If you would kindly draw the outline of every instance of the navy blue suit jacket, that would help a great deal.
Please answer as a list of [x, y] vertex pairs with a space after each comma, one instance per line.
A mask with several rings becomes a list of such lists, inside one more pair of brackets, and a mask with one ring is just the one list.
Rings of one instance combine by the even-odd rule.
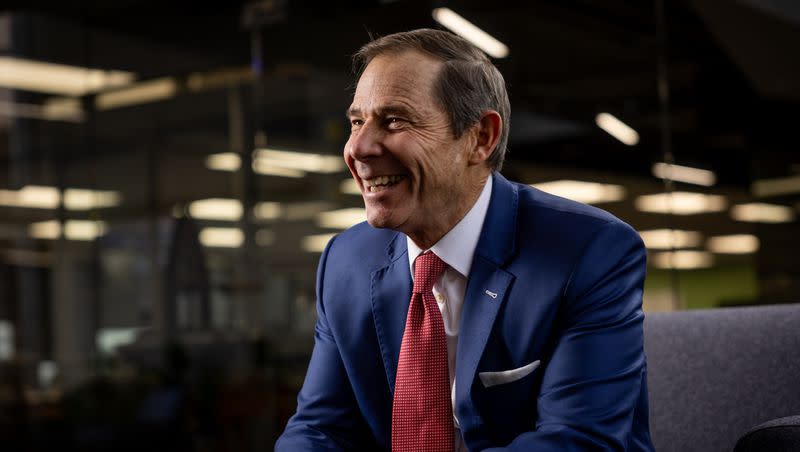
[[[643, 347], [642, 287], [645, 274], [645, 251], [638, 234], [630, 227], [605, 211], [556, 197], [524, 185], [512, 183], [495, 172], [491, 200], [475, 254], [464, 301], [457, 349], [455, 413], [469, 450], [569, 451], [600, 450], [652, 450], [649, 432], [645, 357]], [[318, 270], [315, 345], [296, 411], [275, 447], [280, 451], [325, 450], [390, 450], [392, 401], [395, 375], [412, 286], [405, 235], [394, 231], [377, 229], [362, 223], [335, 237], [322, 254]], [[513, 382], [485, 387], [478, 373], [517, 369], [538, 360], [541, 364], [533, 372]]]

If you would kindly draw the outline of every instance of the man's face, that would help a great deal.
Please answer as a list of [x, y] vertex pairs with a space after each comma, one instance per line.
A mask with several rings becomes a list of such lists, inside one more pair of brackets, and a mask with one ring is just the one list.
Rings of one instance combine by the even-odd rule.
[[396, 229], [412, 237], [429, 234], [444, 222], [453, 222], [453, 216], [465, 213], [464, 206], [472, 192], [468, 160], [469, 149], [475, 142], [474, 135], [468, 132], [458, 139], [454, 138], [449, 126], [449, 119], [434, 97], [434, 85], [442, 63], [417, 51], [405, 53], [381, 55], [371, 61], [360, 78], [348, 114], [351, 124], [351, 134], [344, 150], [344, 158], [362, 193], [366, 206], [368, 222], [375, 227]]

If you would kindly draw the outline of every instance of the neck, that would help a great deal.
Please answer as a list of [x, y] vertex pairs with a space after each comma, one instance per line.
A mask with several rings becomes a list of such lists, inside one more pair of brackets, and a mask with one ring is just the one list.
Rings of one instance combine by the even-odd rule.
[[450, 199], [442, 210], [443, 214], [438, 218], [433, 218], [420, 229], [412, 231], [404, 231], [407, 236], [422, 250], [430, 249], [434, 245], [460, 222], [477, 201], [489, 176], [487, 173], [476, 179], [475, 182], [467, 184], [463, 195], [459, 201], [454, 203]]

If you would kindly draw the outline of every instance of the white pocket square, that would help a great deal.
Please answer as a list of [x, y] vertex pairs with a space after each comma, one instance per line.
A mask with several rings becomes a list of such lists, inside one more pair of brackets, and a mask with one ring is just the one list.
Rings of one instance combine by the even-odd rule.
[[480, 372], [479, 377], [485, 388], [513, 382], [523, 378], [535, 370], [540, 364], [540, 359], [523, 366], [512, 370], [488, 372]]

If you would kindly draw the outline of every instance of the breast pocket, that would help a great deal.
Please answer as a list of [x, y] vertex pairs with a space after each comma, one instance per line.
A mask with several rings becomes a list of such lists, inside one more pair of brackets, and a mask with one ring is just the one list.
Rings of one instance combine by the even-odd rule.
[[479, 377], [482, 383], [485, 388], [511, 383], [526, 377], [536, 370], [540, 364], [540, 359], [523, 366], [513, 369], [501, 371], [481, 372], [479, 373]]

